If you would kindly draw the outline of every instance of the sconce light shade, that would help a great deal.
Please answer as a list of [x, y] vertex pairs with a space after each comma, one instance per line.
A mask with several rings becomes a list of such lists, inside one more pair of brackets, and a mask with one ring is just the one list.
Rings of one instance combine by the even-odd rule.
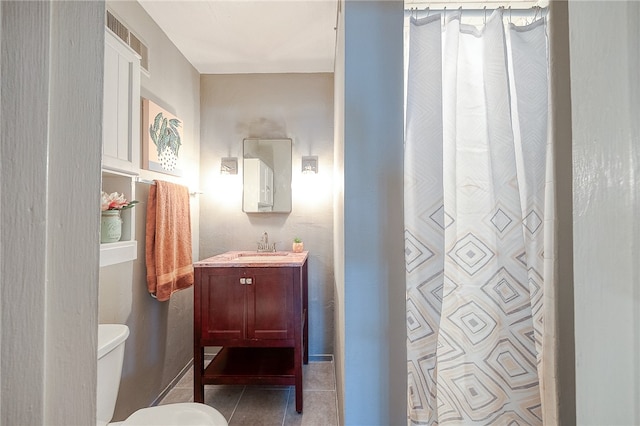
[[318, 157], [316, 156], [303, 156], [302, 159], [302, 173], [305, 174], [317, 174], [318, 172]]
[[238, 166], [237, 157], [226, 157], [221, 159], [221, 166], [220, 173], [223, 174], [233, 175], [237, 175], [238, 171]]

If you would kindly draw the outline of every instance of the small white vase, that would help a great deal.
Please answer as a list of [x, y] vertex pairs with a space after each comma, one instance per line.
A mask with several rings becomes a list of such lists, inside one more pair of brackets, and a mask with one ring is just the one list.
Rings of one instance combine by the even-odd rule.
[[101, 229], [100, 233], [101, 239], [101, 243], [110, 243], [119, 241], [121, 237], [122, 227], [122, 220], [120, 214], [120, 210], [108, 210], [102, 211], [101, 218]]

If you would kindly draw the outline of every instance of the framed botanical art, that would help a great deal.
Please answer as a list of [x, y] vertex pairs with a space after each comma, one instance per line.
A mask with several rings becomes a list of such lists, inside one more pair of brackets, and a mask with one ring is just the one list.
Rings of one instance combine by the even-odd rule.
[[181, 148], [183, 140], [182, 121], [174, 115], [170, 113], [150, 100], [142, 97], [142, 140], [143, 168], [149, 170], [177, 176], [182, 176], [182, 163], [180, 160]]

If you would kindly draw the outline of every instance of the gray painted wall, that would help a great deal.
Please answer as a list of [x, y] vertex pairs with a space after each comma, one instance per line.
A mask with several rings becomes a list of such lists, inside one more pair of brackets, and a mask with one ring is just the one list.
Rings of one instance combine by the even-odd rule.
[[94, 52], [103, 52], [104, 35], [101, 26], [104, 21], [104, 2], [80, 2], [43, 1], [39, 2], [0, 2], [2, 22], [0, 26], [2, 77], [0, 81], [0, 194], [2, 238], [0, 242], [1, 306], [1, 359], [0, 423], [8, 425], [45, 425], [90, 424], [95, 423], [98, 251], [100, 143], [101, 139], [103, 58]]
[[573, 124], [575, 319], [577, 423], [581, 425], [622, 424], [640, 424], [640, 332], [640, 294], [639, 257], [640, 229], [638, 222], [640, 207], [638, 170], [640, 166], [638, 119], [640, 112], [638, 82], [640, 43], [640, 6], [635, 2], [590, 2], [570, 1], [569, 6], [572, 120]]
[[344, 326], [344, 422], [349, 425], [370, 425], [379, 424], [398, 425], [406, 423], [406, 336], [403, 200], [403, 1], [347, 1], [344, 5], [344, 143], [343, 147], [344, 177], [343, 213], [344, 217], [344, 245], [340, 254], [344, 263], [343, 304]]
[[[149, 190], [149, 184], [136, 184], [136, 199], [142, 202], [136, 208], [136, 238], [138, 242], [137, 261], [100, 268], [99, 323], [123, 323], [129, 326], [131, 333], [126, 343], [122, 378], [114, 420], [122, 420], [136, 410], [150, 405], [193, 358], [193, 289], [189, 288], [174, 294], [169, 302], [160, 302], [150, 297], [146, 289], [145, 244], [146, 202]], [[141, 96], [150, 99], [183, 120], [183, 143], [180, 153], [185, 165], [185, 176], [178, 178], [169, 175], [141, 170], [140, 175], [147, 180], [160, 179], [187, 185], [193, 190], [198, 189], [200, 132], [200, 76], [135, 0], [107, 2], [107, 7], [119, 17], [149, 47], [150, 75], [141, 74]], [[198, 259], [199, 213], [199, 197], [191, 197], [191, 215], [193, 250], [193, 258]]]
[[[319, 74], [203, 75], [201, 79], [201, 190], [200, 259], [232, 250], [255, 250], [263, 232], [268, 232], [270, 242], [276, 242], [278, 250], [291, 250], [293, 237], [300, 237], [309, 253], [309, 350], [311, 355], [333, 354], [333, 210], [332, 206], [333, 182], [333, 75]], [[242, 210], [242, 140], [251, 137], [292, 139], [292, 213], [245, 214]], [[311, 176], [301, 175], [301, 156], [318, 155], [319, 173]], [[238, 175], [220, 175], [220, 161], [221, 157], [238, 157]]]
[[344, 0], [340, 0], [339, 12], [337, 21], [336, 48], [334, 79], [334, 169], [335, 173], [334, 198], [333, 206], [334, 210], [334, 294], [335, 300], [334, 321], [335, 325], [334, 336], [334, 352], [339, 423], [345, 425], [344, 418], [345, 362], [344, 356], [345, 338], [344, 273], [345, 269], [344, 260], [344, 243], [345, 239], [344, 220], [344, 129], [345, 59]]

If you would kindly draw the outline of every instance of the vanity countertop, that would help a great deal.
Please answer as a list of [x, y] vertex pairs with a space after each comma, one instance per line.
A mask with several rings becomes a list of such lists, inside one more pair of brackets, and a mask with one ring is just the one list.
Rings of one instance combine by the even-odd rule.
[[268, 252], [246, 251], [230, 251], [198, 261], [193, 264], [194, 268], [203, 267], [298, 267], [303, 265], [308, 255], [308, 251], [304, 251], [297, 253], [289, 251]]

